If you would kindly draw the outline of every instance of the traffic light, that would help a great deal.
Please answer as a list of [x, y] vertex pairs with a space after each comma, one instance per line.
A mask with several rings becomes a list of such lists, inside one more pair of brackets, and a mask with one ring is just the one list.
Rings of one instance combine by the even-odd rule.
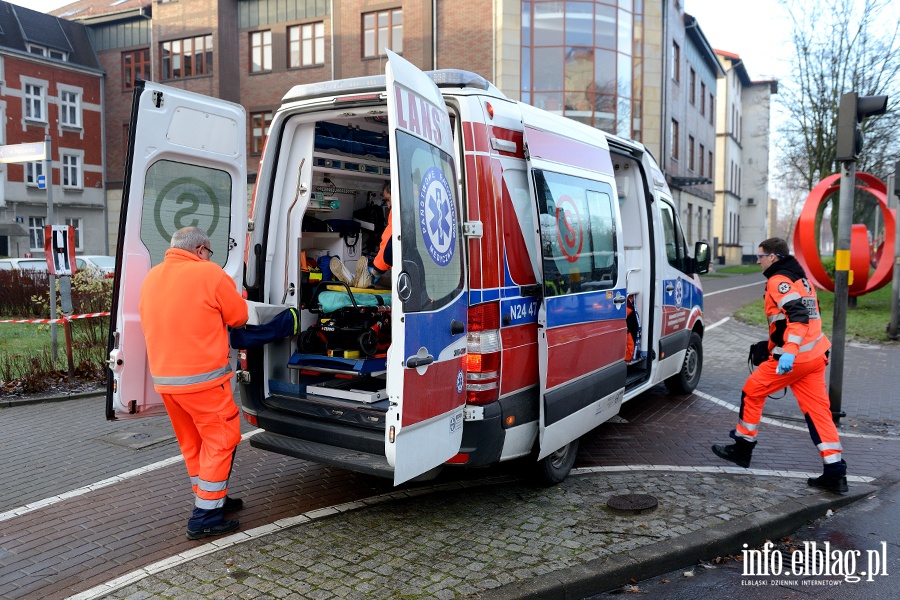
[[863, 141], [863, 134], [860, 128], [861, 121], [867, 117], [884, 114], [887, 108], [887, 96], [860, 96], [855, 92], [841, 94], [838, 115], [836, 153], [835, 161], [848, 161], [857, 159], [862, 149]]

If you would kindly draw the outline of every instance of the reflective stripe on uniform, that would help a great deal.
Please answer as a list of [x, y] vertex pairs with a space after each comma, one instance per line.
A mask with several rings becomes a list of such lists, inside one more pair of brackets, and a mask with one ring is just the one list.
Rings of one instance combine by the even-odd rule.
[[794, 343], [799, 345], [799, 344], [803, 342], [804, 338], [801, 336], [790, 334], [789, 334], [787, 338], [787, 342], [790, 343]]
[[200, 479], [198, 483], [198, 488], [203, 491], [210, 492], [217, 492], [222, 491], [227, 489], [228, 485], [228, 481], [211, 482], [204, 480]]
[[769, 324], [773, 323], [777, 321], [785, 320], [786, 316], [782, 313], [777, 313], [777, 314], [767, 317], [767, 320]]
[[739, 425], [740, 425], [749, 432], [752, 432], [757, 430], [758, 428], [758, 424], [749, 424], [742, 420], [739, 420]]
[[199, 480], [200, 481], [198, 476], [189, 476], [190, 479], [192, 487], [198, 485]]
[[799, 352], [804, 352], [812, 350], [816, 345], [824, 336], [824, 334], [820, 334], [816, 339], [810, 342], [799, 347]]
[[787, 294], [782, 297], [777, 304], [778, 308], [783, 308], [784, 304], [791, 301], [795, 300], [799, 300], [801, 298], [800, 294], [796, 292], [791, 293]]
[[220, 508], [224, 505], [225, 499], [224, 497], [219, 499], [213, 500], [208, 500], [197, 497], [195, 500], [195, 507], [206, 510], [210, 510]]
[[214, 380], [219, 378], [232, 372], [232, 366], [229, 364], [226, 365], [210, 372], [187, 376], [169, 377], [152, 377], [153, 381], [155, 385], [176, 386], [185, 386]]
[[817, 445], [818, 451], [833, 450], [837, 450], [842, 451], [842, 446], [840, 442], [824, 442]]
[[828, 455], [822, 457], [825, 464], [831, 464], [838, 463], [842, 460], [840, 452], [835, 454]]

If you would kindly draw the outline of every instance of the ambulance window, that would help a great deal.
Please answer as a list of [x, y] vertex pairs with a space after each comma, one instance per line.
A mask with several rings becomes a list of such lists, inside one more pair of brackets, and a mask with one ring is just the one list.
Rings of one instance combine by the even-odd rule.
[[164, 160], [151, 164], [146, 174], [141, 224], [141, 239], [150, 253], [152, 266], [162, 262], [165, 252], [170, 246], [171, 238], [175, 231], [183, 227], [194, 226], [203, 229], [209, 236], [213, 252], [212, 261], [224, 267], [230, 248], [229, 240], [230, 230], [232, 181], [230, 175], [222, 170]]
[[[518, 231], [504, 222], [504, 230], [506, 236], [517, 234], [522, 236], [523, 243], [527, 251], [532, 272], [539, 277], [540, 269], [540, 253], [535, 234], [537, 227], [535, 220], [533, 202], [529, 191], [526, 170], [507, 167], [503, 171], [503, 180], [505, 191], [509, 196], [514, 214], [513, 219], [518, 223]], [[519, 274], [512, 272], [514, 270], [511, 264], [511, 275], [516, 283], [523, 283], [526, 279]], [[513, 243], [507, 238], [507, 251]], [[508, 257], [508, 263], [515, 262]], [[504, 214], [504, 221], [508, 215]]]
[[670, 265], [684, 272], [684, 260], [686, 255], [685, 248], [685, 241], [673, 206], [664, 201], [660, 203], [660, 213], [662, 218], [666, 256]]
[[540, 224], [545, 294], [549, 296], [614, 288], [618, 276], [616, 228], [612, 188], [610, 184], [567, 175], [535, 170], [534, 177]]
[[411, 135], [397, 131], [397, 151], [399, 159], [399, 190], [394, 191], [399, 197], [401, 224], [402, 270], [410, 275], [412, 294], [404, 303], [404, 311], [411, 312], [436, 310], [452, 301], [463, 289], [464, 279], [462, 252], [462, 219], [456, 184], [456, 177], [450, 157], [439, 149]]

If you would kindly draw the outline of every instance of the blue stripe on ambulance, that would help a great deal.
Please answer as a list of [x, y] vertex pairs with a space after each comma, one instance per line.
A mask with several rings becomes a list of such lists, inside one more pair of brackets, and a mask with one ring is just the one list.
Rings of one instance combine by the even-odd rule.
[[617, 289], [555, 296], [547, 298], [547, 320], [549, 328], [608, 320], [625, 319], [625, 304], [616, 305], [613, 300], [616, 295], [624, 296], [625, 288]]
[[424, 346], [436, 359], [441, 352], [459, 338], [458, 334], [454, 336], [450, 331], [450, 322], [452, 318], [465, 324], [467, 317], [468, 299], [466, 294], [460, 294], [452, 303], [434, 312], [413, 312], [404, 314], [406, 335], [405, 340], [404, 359], [417, 354], [420, 348]]

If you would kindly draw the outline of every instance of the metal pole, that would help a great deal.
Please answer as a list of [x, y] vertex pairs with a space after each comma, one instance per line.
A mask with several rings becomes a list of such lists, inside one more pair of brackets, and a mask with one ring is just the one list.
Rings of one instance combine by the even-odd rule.
[[839, 424], [841, 416], [844, 357], [846, 334], [846, 319], [848, 300], [850, 257], [850, 241], [852, 225], [852, 216], [855, 188], [856, 160], [842, 161], [841, 168], [838, 221], [838, 237], [835, 248], [835, 282], [830, 382], [829, 383], [830, 407], [835, 424]]
[[[47, 193], [47, 203], [48, 225], [53, 226], [55, 217], [54, 216], [52, 193], [52, 168], [51, 139], [50, 135], [45, 135], [45, 148], [44, 171]], [[57, 319], [56, 302], [56, 276], [51, 274], [49, 277], [49, 287], [50, 319]], [[57, 327], [55, 323], [51, 323], [51, 344], [52, 358], [55, 364], [58, 357]]]
[[900, 174], [900, 160], [895, 165], [895, 173], [889, 177], [887, 193], [889, 206], [895, 209], [895, 255], [894, 259], [891, 304], [891, 319], [888, 328], [888, 337], [893, 340], [900, 339], [898, 332], [898, 324], [900, 324], [900, 221], [900, 195], [897, 189], [897, 178]]

